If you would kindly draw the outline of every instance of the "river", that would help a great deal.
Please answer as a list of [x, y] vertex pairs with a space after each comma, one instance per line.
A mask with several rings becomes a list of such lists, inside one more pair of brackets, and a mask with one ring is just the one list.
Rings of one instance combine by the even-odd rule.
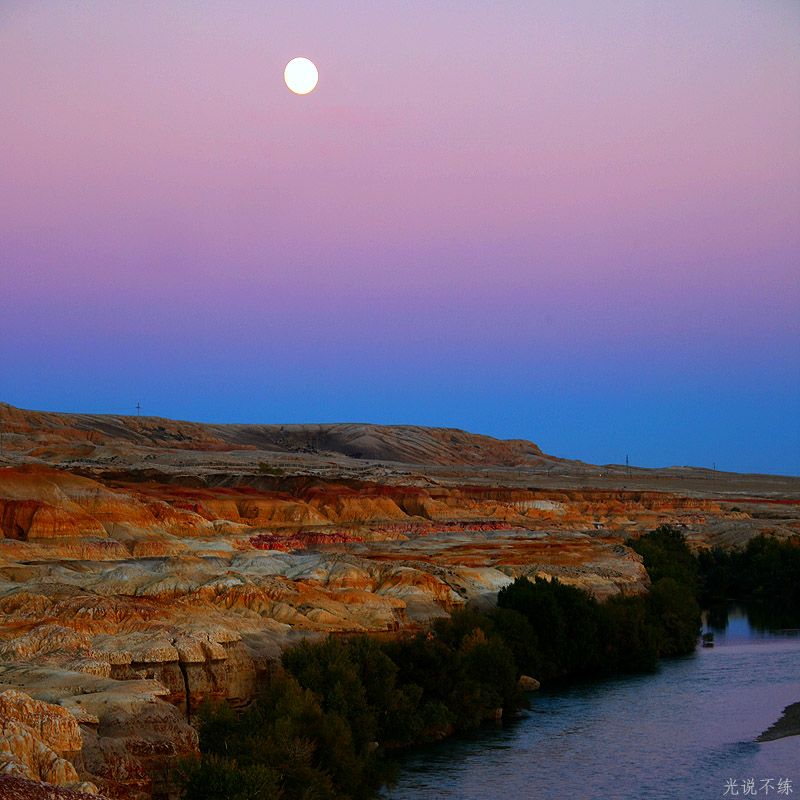
[[[800, 637], [787, 633], [764, 633], [753, 628], [742, 610], [734, 609], [720, 627], [714, 627], [715, 647], [698, 649], [693, 655], [661, 661], [655, 673], [583, 682], [530, 694], [530, 709], [508, 724], [412, 751], [401, 758], [398, 783], [383, 795], [388, 800], [517, 798], [639, 800], [693, 800], [728, 797], [800, 797], [800, 735], [758, 744], [753, 740], [778, 720], [785, 706], [800, 701]], [[791, 794], [777, 793], [788, 779]]]

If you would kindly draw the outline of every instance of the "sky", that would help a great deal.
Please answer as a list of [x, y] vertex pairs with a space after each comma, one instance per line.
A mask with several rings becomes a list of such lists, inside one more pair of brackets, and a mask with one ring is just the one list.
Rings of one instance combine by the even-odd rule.
[[[600, 463], [713, 466], [734, 471], [800, 474], [800, 4], [791, 0], [575, 0], [426, 2], [92, 1], [0, 2], [0, 399], [20, 407], [67, 412], [136, 413], [209, 422], [365, 422], [456, 427], [504, 438], [528, 438], [553, 455]], [[283, 68], [296, 55], [315, 61], [320, 82], [309, 95], [294, 95], [283, 82]]]

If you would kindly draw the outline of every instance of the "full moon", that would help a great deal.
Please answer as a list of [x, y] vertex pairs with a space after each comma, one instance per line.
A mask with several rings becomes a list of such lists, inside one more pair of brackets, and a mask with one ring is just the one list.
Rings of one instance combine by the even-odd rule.
[[316, 67], [309, 59], [302, 57], [298, 57], [291, 60], [286, 66], [284, 74], [285, 81], [289, 89], [294, 93], [303, 95], [308, 93], [313, 90], [318, 81], [318, 72]]

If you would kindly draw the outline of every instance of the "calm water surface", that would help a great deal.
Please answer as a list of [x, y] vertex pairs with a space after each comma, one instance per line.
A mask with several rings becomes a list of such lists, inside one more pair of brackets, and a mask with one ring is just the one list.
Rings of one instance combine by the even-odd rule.
[[[485, 729], [468, 738], [432, 745], [403, 756], [397, 786], [383, 795], [389, 800], [417, 800], [421, 798], [524, 798], [695, 799], [731, 797], [725, 786], [730, 778], [737, 781], [738, 796], [743, 796], [742, 780], [755, 779], [755, 797], [777, 797], [778, 779], [790, 779], [793, 797], [800, 798], [800, 735], [758, 745], [752, 740], [777, 721], [786, 705], [800, 701], [800, 636], [764, 633], [751, 628], [745, 615], [737, 610], [729, 616], [727, 628], [715, 628], [715, 648], [700, 648], [693, 655], [661, 662], [657, 673], [576, 684], [564, 688], [531, 694], [531, 709], [516, 721], [497, 729]], [[774, 778], [773, 789], [766, 794], [761, 779]]]

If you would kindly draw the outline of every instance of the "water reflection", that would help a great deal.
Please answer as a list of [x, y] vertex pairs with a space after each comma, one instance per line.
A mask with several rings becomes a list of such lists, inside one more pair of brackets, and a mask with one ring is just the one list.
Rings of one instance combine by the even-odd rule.
[[703, 633], [709, 632], [714, 634], [714, 643], [756, 639], [773, 639], [778, 640], [787, 636], [797, 636], [800, 632], [795, 618], [786, 612], [772, 608], [768, 609], [754, 605], [745, 607], [734, 602], [713, 607], [703, 612]]

